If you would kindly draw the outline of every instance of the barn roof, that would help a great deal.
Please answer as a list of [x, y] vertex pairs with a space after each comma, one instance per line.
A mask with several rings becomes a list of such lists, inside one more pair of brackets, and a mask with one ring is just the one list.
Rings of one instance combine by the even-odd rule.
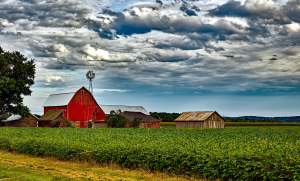
[[[7, 119], [2, 121], [2, 122], [6, 122], [18, 120], [22, 118], [22, 116], [20, 115], [13, 115], [7, 118]], [[38, 119], [36, 116], [31, 113], [30, 113], [34, 118]]]
[[[52, 93], [50, 95], [45, 102], [43, 106], [44, 107], [62, 106], [64, 106], [68, 105], [71, 100], [77, 91], [78, 91], [82, 88], [86, 89], [88, 91], [84, 86], [80, 87], [76, 87], [63, 89], [58, 89]], [[94, 98], [92, 94], [91, 94], [93, 98]]]
[[61, 113], [63, 113], [64, 110], [62, 109], [58, 109], [60, 110], [51, 110], [47, 111], [44, 115], [39, 118], [38, 121], [51, 121], [58, 117]]
[[132, 112], [140, 112], [145, 114], [146, 115], [150, 115], [148, 111], [142, 106], [133, 106], [117, 105], [99, 105], [104, 112], [106, 114], [110, 114], [110, 113], [113, 109], [114, 111], [121, 110], [121, 112], [127, 111]]
[[174, 120], [176, 121], [204, 121], [208, 118], [214, 113], [217, 111], [195, 111], [193, 112], [185, 112], [180, 115], [177, 119]]
[[131, 121], [133, 120], [135, 116], [140, 117], [142, 118], [141, 122], [159, 122], [161, 121], [157, 119], [143, 113], [139, 112], [133, 112], [125, 111], [121, 113], [123, 116], [127, 118]]

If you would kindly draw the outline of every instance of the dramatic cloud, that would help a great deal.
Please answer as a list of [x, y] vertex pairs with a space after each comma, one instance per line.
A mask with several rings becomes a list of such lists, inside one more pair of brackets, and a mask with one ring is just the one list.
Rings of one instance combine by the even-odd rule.
[[258, 96], [265, 95], [299, 94], [300, 76], [300, 2], [296, 0], [281, 1], [265, 0], [247, 0], [243, 1], [223, 0], [200, 1], [194, 0], [156, 0], [148, 1], [88, 0], [84, 1], [72, 0], [59, 1], [55, 0], [0, 0], [0, 46], [4, 49], [10, 51], [20, 51], [30, 58], [34, 58], [37, 65], [36, 87], [47, 88], [86, 85], [85, 72], [89, 70], [95, 70], [97, 77], [95, 87], [110, 90], [127, 90], [126, 94], [154, 95], [177, 96], [213, 94], [216, 95], [225, 94], [254, 95]]

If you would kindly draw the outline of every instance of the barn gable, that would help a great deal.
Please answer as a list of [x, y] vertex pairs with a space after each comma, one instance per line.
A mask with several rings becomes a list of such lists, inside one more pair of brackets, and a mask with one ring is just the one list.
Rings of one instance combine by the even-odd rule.
[[51, 121], [55, 119], [61, 114], [65, 111], [61, 109], [59, 110], [50, 110], [46, 112], [48, 113], [46, 113], [39, 118], [39, 121]]
[[29, 117], [23, 117], [20, 115], [13, 115], [8, 118], [6, 118], [8, 119], [1, 121], [5, 123], [5, 126], [10, 127], [10, 126], [15, 127], [37, 127], [37, 122], [38, 118], [34, 115], [30, 113]]
[[60, 126], [58, 127], [65, 127], [67, 122], [71, 123], [74, 126], [75, 126], [74, 122], [73, 124], [70, 122], [72, 121], [67, 118], [63, 116], [63, 114], [64, 110], [62, 109], [58, 110], [50, 110], [42, 116], [39, 118], [38, 122], [39, 122], [38, 126], [41, 127], [52, 127], [52, 124], [50, 123], [57, 123], [55, 122], [60, 121]]
[[176, 124], [176, 128], [224, 128], [225, 126], [225, 120], [215, 111], [197, 111], [193, 112], [185, 112], [176, 119], [175, 120]]
[[[60, 106], [64, 106], [68, 105], [76, 93], [83, 88], [87, 91], [89, 92], [88, 88], [87, 90], [84, 86], [82, 87], [73, 88], [63, 89], [58, 89], [52, 93], [50, 95], [47, 99], [43, 105], [43, 107], [49, 107]], [[96, 101], [92, 94], [91, 95], [95, 101], [96, 103]]]

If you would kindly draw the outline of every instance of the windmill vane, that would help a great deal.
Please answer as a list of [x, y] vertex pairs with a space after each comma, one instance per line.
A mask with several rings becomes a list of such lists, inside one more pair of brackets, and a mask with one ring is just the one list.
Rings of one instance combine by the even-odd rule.
[[86, 75], [87, 79], [89, 79], [90, 80], [89, 91], [93, 94], [92, 80], [95, 78], [95, 73], [92, 71], [88, 71]]

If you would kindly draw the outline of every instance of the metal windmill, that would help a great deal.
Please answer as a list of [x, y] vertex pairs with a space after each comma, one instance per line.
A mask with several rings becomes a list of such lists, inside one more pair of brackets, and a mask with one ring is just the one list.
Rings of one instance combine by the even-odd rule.
[[95, 77], [95, 73], [92, 72], [94, 71], [88, 71], [86, 75], [87, 79], [89, 79], [90, 82], [89, 87], [89, 91], [93, 94], [92, 79], [96, 78]]

